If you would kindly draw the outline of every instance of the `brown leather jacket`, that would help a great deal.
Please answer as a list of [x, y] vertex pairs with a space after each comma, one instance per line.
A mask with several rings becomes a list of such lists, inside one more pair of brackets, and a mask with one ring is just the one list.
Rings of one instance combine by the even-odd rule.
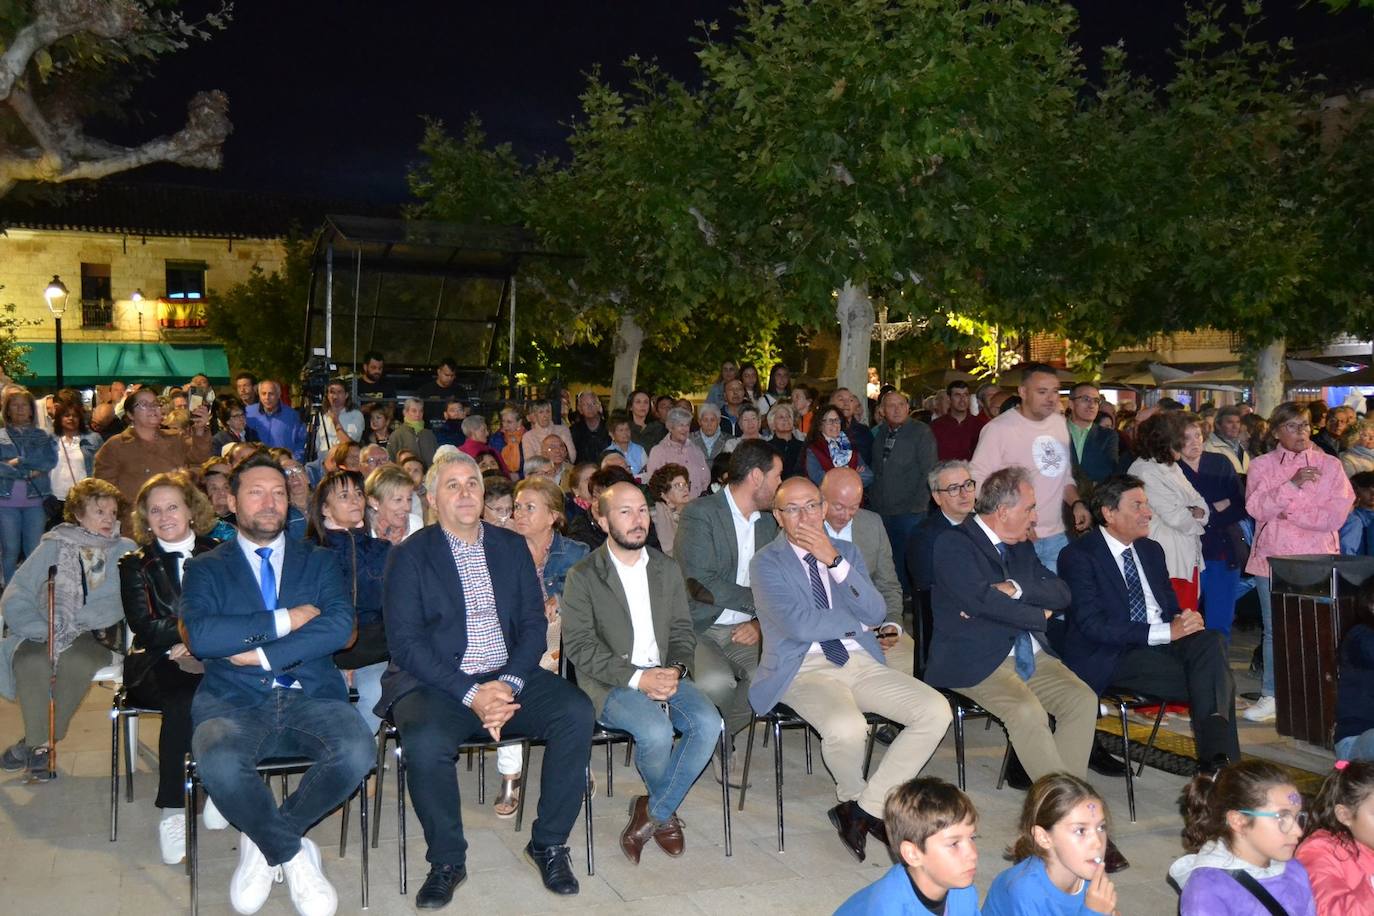
[[[208, 432], [183, 436], [169, 430], [160, 430], [158, 438], [150, 442], [139, 439], [133, 429], [129, 428], [108, 440], [96, 454], [92, 476], [111, 482], [131, 506], [143, 484], [156, 474], [184, 469], [190, 465], [200, 463], [210, 456], [212, 438]], [[129, 533], [128, 508], [121, 515], [121, 525], [125, 533]]]

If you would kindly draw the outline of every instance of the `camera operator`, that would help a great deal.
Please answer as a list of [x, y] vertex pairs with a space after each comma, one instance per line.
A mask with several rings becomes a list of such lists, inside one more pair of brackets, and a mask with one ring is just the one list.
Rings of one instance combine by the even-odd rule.
[[360, 442], [365, 428], [363, 414], [352, 406], [347, 384], [341, 379], [335, 378], [329, 380], [325, 389], [323, 402], [319, 409], [320, 413], [315, 436], [315, 450], [317, 455], [324, 455], [341, 442]]

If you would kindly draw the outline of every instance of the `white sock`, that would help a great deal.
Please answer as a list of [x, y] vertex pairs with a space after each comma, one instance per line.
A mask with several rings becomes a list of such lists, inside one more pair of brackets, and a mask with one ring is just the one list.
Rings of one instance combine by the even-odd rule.
[[184, 815], [184, 809], [178, 808], [163, 808], [161, 811], [161, 820], [168, 820], [174, 817], [178, 817]]

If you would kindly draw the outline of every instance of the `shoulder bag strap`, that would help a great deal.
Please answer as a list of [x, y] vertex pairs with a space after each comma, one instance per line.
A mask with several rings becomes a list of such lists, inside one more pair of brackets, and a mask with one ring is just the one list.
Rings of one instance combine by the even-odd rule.
[[1289, 916], [1288, 912], [1282, 906], [1252, 875], [1243, 870], [1228, 870], [1229, 874], [1258, 900], [1261, 905], [1267, 909], [1271, 916]]

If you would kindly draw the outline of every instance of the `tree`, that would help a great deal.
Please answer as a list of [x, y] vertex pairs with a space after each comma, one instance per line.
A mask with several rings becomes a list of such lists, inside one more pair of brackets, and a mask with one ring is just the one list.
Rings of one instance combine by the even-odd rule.
[[308, 298], [312, 240], [291, 239], [286, 242], [286, 256], [282, 268], [269, 274], [255, 265], [248, 280], [235, 285], [217, 297], [217, 306], [207, 311], [208, 330], [225, 348], [230, 365], [243, 368], [260, 377], [287, 381], [296, 379], [305, 361], [300, 342], [304, 336], [304, 311], [302, 305]]
[[99, 178], [159, 161], [200, 168], [217, 168], [221, 161], [221, 148], [231, 129], [226, 95], [217, 91], [196, 93], [188, 103], [187, 122], [179, 132], [128, 148], [86, 135], [82, 118], [120, 94], [109, 85], [108, 74], [116, 67], [130, 68], [187, 46], [190, 40], [209, 38], [208, 29], [223, 29], [229, 20], [227, 5], [195, 22], [186, 19], [165, 0], [18, 0], [0, 5], [0, 101], [7, 113], [0, 125], [0, 197], [20, 181], [57, 182]]

